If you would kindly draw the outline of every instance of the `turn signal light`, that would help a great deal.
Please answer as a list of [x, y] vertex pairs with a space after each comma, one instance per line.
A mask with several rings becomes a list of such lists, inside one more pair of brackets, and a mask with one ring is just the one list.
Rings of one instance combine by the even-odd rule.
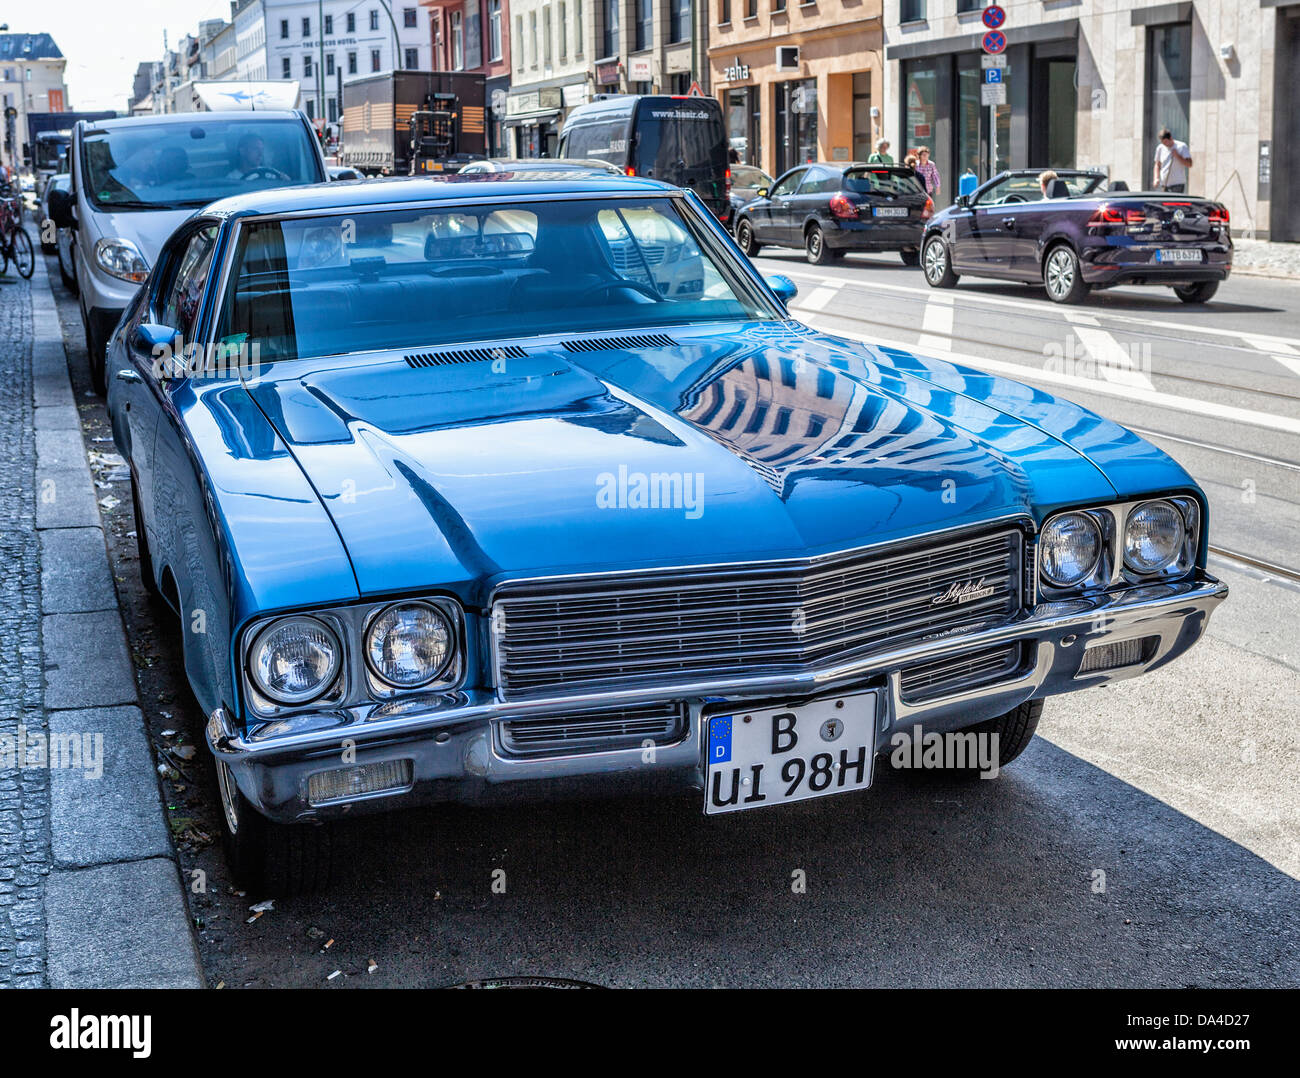
[[845, 219], [857, 218], [858, 214], [857, 208], [844, 194], [834, 194], [829, 201], [829, 207], [833, 215], [838, 218]]
[[927, 219], [932, 216], [934, 209], [933, 200], [928, 196], [921, 214], [922, 219]]
[[1208, 220], [1212, 223], [1216, 223], [1226, 225], [1230, 224], [1230, 215], [1227, 207], [1217, 206], [1210, 211]]
[[626, 175], [633, 177], [637, 176], [634, 166], [628, 166], [626, 169]]

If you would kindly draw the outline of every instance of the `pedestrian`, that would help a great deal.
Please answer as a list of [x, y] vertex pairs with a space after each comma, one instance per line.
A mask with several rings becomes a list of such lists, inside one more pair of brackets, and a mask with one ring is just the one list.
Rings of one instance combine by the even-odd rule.
[[909, 152], [902, 161], [905, 167], [915, 170], [918, 163], [918, 158], [915, 153]]
[[1174, 139], [1170, 130], [1166, 127], [1161, 130], [1157, 147], [1155, 152], [1153, 178], [1155, 189], [1178, 193], [1185, 193], [1188, 175], [1187, 170], [1193, 163], [1189, 147], [1185, 142]]
[[875, 151], [868, 157], [868, 164], [876, 164], [893, 165], [894, 161], [892, 157], [888, 152], [890, 145], [889, 141], [885, 138], [877, 139]]
[[938, 168], [930, 159], [930, 149], [924, 145], [917, 149], [918, 163], [915, 168], [916, 173], [922, 177], [925, 183], [927, 194], [933, 199], [937, 200], [941, 186], [941, 178]]
[[737, 164], [741, 163], [741, 157], [739, 151], [734, 147], [729, 148], [729, 163], [733, 164]]

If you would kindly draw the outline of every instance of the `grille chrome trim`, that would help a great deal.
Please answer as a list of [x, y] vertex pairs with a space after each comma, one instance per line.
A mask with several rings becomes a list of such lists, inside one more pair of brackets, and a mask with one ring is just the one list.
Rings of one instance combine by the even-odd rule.
[[[640, 685], [758, 672], [799, 672], [937, 635], [984, 628], [1011, 620], [1025, 608], [1024, 563], [1029, 542], [1021, 525], [994, 526], [798, 560], [507, 581], [498, 586], [492, 597], [494, 679], [501, 699], [518, 699], [544, 692], [576, 692], [613, 684]], [[967, 601], [933, 602], [950, 588], [981, 580], [990, 590]]]
[[507, 755], [524, 757], [563, 756], [641, 747], [647, 740], [658, 746], [676, 743], [686, 736], [688, 728], [687, 708], [681, 702], [616, 709], [577, 711], [558, 717], [524, 718], [502, 721], [497, 727], [501, 751]]
[[905, 704], [914, 704], [957, 694], [1013, 677], [1020, 673], [1024, 664], [1024, 647], [1017, 641], [952, 656], [944, 656], [903, 669], [899, 678], [900, 693]]

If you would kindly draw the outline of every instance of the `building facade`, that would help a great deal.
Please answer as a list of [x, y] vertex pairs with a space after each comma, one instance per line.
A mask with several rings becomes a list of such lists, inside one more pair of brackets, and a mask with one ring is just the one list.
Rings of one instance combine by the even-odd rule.
[[590, 100], [592, 67], [592, 0], [511, 0], [510, 85], [505, 98], [505, 153], [519, 157], [556, 156], [559, 131], [569, 110]]
[[433, 70], [474, 72], [484, 74], [487, 106], [486, 115], [489, 155], [500, 156], [507, 152], [505, 125], [511, 69], [510, 65], [509, 0], [419, 0], [429, 10]]
[[69, 111], [71, 107], [64, 75], [67, 62], [50, 34], [0, 33], [0, 97], [3, 103], [4, 133], [3, 158], [6, 165], [17, 169], [30, 162], [28, 114]]
[[849, 4], [833, 0], [801, 3], [791, 0], [710, 0], [709, 53], [713, 89], [723, 106], [731, 143], [741, 160], [776, 175], [795, 165], [814, 160], [841, 161], [862, 160], [871, 153], [883, 97], [881, 78], [882, 17], [880, 0]]
[[1235, 232], [1264, 238], [1300, 240], [1300, 167], [1300, 4], [1269, 0], [1080, 0], [1072, 4], [1000, 0], [1006, 12], [1002, 102], [982, 103], [982, 0], [885, 0], [885, 53], [890, 104], [885, 119], [897, 155], [909, 147], [928, 145], [942, 176], [944, 196], [954, 196], [959, 175], [969, 169], [982, 179], [1006, 167], [1096, 167], [1136, 189], [1150, 188], [1157, 135], [1164, 126], [1189, 145], [1193, 161], [1189, 191], [1217, 198], [1228, 206]]

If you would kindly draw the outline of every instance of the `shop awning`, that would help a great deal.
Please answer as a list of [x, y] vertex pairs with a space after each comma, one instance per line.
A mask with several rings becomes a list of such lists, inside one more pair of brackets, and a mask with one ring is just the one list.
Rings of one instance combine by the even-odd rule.
[[560, 110], [546, 110], [537, 112], [512, 116], [504, 120], [504, 126], [509, 127], [529, 125], [558, 118]]

